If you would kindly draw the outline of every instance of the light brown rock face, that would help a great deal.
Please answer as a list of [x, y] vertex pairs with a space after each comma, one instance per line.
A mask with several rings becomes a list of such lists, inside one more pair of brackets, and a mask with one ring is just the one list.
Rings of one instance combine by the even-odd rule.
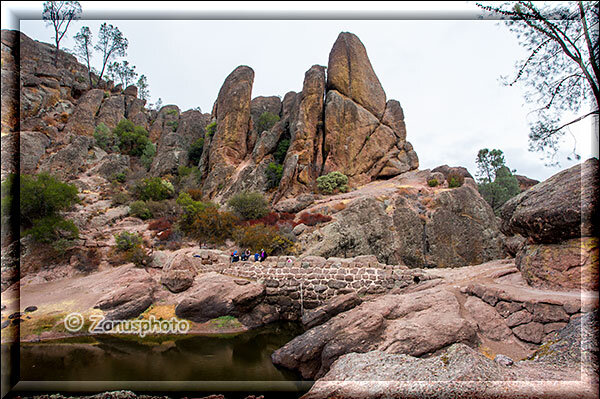
[[352, 33], [342, 32], [338, 37], [329, 55], [327, 86], [329, 90], [335, 90], [348, 97], [365, 108], [378, 119], [382, 119], [386, 105], [386, 95], [372, 67], [365, 48], [358, 37]]
[[177, 130], [179, 121], [180, 114], [180, 110], [178, 106], [174, 105], [168, 105], [161, 108], [154, 122], [150, 128], [149, 133], [149, 137], [152, 142], [158, 142], [163, 134], [167, 134], [171, 132], [175, 132]]
[[100, 89], [92, 89], [87, 92], [79, 99], [76, 107], [73, 113], [70, 117], [65, 127], [65, 131], [68, 133], [91, 136], [93, 135], [96, 124], [94, 119], [102, 103], [104, 96], [104, 91]]
[[278, 197], [285, 194], [292, 195], [310, 189], [321, 172], [322, 162], [323, 126], [323, 113], [325, 85], [325, 68], [315, 64], [306, 72], [303, 87], [299, 100], [296, 113], [293, 118], [294, 122], [290, 127], [291, 143], [284, 164], [284, 174], [280, 183]]
[[219, 93], [212, 115], [217, 119], [217, 129], [210, 146], [210, 151], [208, 155], [208, 174], [203, 189], [205, 195], [212, 198], [225, 186], [239, 165], [248, 153], [247, 138], [251, 123], [250, 114], [251, 94], [254, 76], [254, 71], [246, 66], [239, 66], [227, 77]]
[[516, 256], [516, 263], [526, 281], [531, 285], [536, 287], [570, 289], [577, 289], [598, 290], [598, 265], [599, 259], [598, 254], [599, 250], [597, 237], [584, 237], [567, 240], [557, 244], [528, 244]]

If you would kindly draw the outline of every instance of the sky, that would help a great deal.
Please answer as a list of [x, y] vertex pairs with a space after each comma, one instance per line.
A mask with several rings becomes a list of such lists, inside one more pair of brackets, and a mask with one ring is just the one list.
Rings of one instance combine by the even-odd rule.
[[[307, 2], [278, 3], [262, 2], [200, 2], [145, 2], [143, 11], [135, 2], [82, 2], [83, 19], [72, 22], [60, 48], [74, 48], [73, 36], [83, 26], [89, 26], [96, 37], [100, 23], [107, 22], [118, 27], [129, 41], [126, 59], [148, 78], [152, 104], [161, 97], [163, 105], [174, 104], [185, 110], [199, 106], [203, 112], [209, 112], [227, 75], [239, 65], [248, 65], [256, 71], [252, 97], [278, 95], [282, 97], [289, 91], [301, 91], [305, 72], [314, 64], [327, 65], [329, 52], [340, 32], [347, 31], [356, 34], [365, 46], [372, 65], [389, 99], [397, 99], [403, 107], [408, 137], [420, 159], [420, 169], [430, 169], [443, 164], [466, 166], [473, 175], [476, 171], [475, 156], [480, 148], [497, 148], [503, 151], [508, 166], [529, 177], [543, 180], [577, 162], [566, 160], [576, 140], [577, 148], [583, 159], [597, 155], [597, 138], [589, 119], [572, 126], [559, 155], [560, 167], [546, 167], [541, 153], [528, 152], [528, 134], [534, 105], [525, 103], [523, 87], [501, 85], [500, 76], [514, 76], [516, 63], [528, 55], [504, 24], [497, 21], [476, 19], [477, 7], [471, 2], [396, 3], [378, 2], [363, 3]], [[53, 43], [53, 32], [40, 18], [43, 2], [2, 2], [2, 28], [17, 28], [35, 40]], [[344, 11], [336, 9], [344, 3]]]

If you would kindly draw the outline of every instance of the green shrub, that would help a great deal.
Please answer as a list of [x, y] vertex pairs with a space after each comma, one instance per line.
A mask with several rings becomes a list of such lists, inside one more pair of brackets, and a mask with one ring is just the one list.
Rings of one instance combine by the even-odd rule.
[[148, 206], [146, 202], [138, 200], [131, 203], [130, 206], [129, 213], [131, 216], [138, 217], [143, 220], [151, 219], [153, 215]]
[[34, 220], [32, 227], [24, 232], [24, 235], [30, 235], [38, 242], [51, 244], [56, 242], [61, 239], [69, 240], [73, 240], [78, 238], [79, 231], [72, 221], [63, 218], [57, 215], [53, 215]]
[[204, 138], [199, 138], [191, 145], [188, 156], [188, 163], [194, 165], [198, 165], [199, 162], [202, 155], [204, 143]]
[[245, 220], [258, 219], [269, 213], [269, 207], [268, 203], [262, 194], [258, 192], [243, 192], [235, 195], [228, 201], [228, 204], [238, 216]]
[[[26, 227], [32, 226], [34, 221], [45, 217], [57, 215], [58, 212], [66, 210], [74, 204], [79, 202], [78, 194], [78, 190], [74, 185], [62, 182], [46, 173], [41, 173], [37, 176], [19, 175], [19, 202], [21, 223]], [[4, 215], [10, 213], [11, 205], [13, 199], [11, 194], [17, 175], [11, 174], [7, 178], [2, 184], [2, 211]]]
[[142, 237], [138, 234], [134, 233], [130, 233], [126, 231], [124, 231], [115, 235], [116, 247], [119, 251], [127, 251], [137, 246], [142, 246]]
[[111, 204], [113, 207], [127, 204], [129, 203], [131, 199], [129, 194], [125, 192], [119, 191], [113, 195]]
[[433, 178], [427, 181], [429, 187], [435, 187], [439, 185], [437, 184], [439, 184], [437, 179]]
[[238, 227], [235, 232], [235, 240], [237, 245], [241, 248], [249, 248], [253, 251], [257, 251], [264, 249], [269, 255], [276, 254], [285, 254], [291, 252], [295, 244], [290, 239], [280, 234], [279, 230], [273, 226], [267, 226], [261, 223], [247, 226]]
[[178, 116], [179, 114], [179, 112], [175, 109], [168, 109], [166, 112], [167, 115], [174, 116]]
[[278, 163], [283, 164], [284, 161], [288, 150], [290, 145], [290, 140], [288, 139], [282, 139], [278, 144], [275, 152], [274, 153], [274, 158]]
[[154, 157], [156, 153], [156, 146], [151, 141], [147, 142], [140, 158], [141, 163], [145, 166], [146, 169], [149, 169], [152, 163]]
[[146, 200], [146, 205], [152, 215], [153, 218], [158, 218], [170, 216], [175, 210], [174, 204], [170, 203], [174, 200], [168, 200], [158, 201]]
[[269, 189], [279, 186], [283, 173], [283, 165], [272, 162], [267, 166], [266, 173], [268, 190]]
[[113, 180], [115, 180], [120, 183], [125, 183], [127, 177], [126, 173], [122, 172], [118, 173], [113, 176]]
[[[331, 194], [337, 189], [348, 185], [348, 177], [340, 172], [335, 171], [325, 175], [317, 178], [317, 186], [320, 191], [325, 194]], [[347, 187], [344, 190], [348, 191]]]
[[136, 185], [134, 189], [136, 197], [140, 200], [149, 200], [160, 201], [172, 197], [175, 191], [173, 185], [169, 181], [156, 177], [142, 179]]
[[256, 130], [259, 134], [263, 132], [271, 129], [281, 118], [277, 115], [267, 111], [261, 114], [256, 123]]
[[215, 121], [206, 126], [205, 131], [205, 136], [208, 137], [213, 137], [217, 130], [217, 122]]
[[462, 186], [464, 182], [464, 176], [455, 172], [450, 172], [446, 178], [448, 182], [448, 187], [450, 188], [454, 188]]
[[108, 152], [119, 146], [119, 140], [117, 136], [102, 122], [96, 126], [94, 133], [94, 137], [97, 146], [104, 150]]
[[135, 126], [134, 123], [126, 119], [122, 119], [117, 125], [113, 131], [119, 141], [119, 147], [121, 152], [133, 156], [141, 156], [149, 143], [152, 143], [148, 137], [148, 132], [141, 126]]

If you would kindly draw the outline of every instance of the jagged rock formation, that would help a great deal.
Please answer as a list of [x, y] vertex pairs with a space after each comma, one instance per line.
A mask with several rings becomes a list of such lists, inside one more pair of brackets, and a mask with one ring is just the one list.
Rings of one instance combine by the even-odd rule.
[[517, 256], [517, 263], [527, 281], [533, 285], [567, 289], [574, 288], [597, 289], [598, 269], [598, 232], [597, 227], [598, 167], [598, 159], [592, 158], [585, 162], [558, 173], [545, 181], [534, 186], [511, 199], [501, 208], [502, 230], [508, 235], [519, 235], [527, 238], [530, 242], [521, 248]]
[[448, 190], [444, 185], [432, 189], [427, 185], [428, 171], [413, 171], [383, 182], [373, 182], [352, 193], [337, 195], [316, 203], [305, 211], [332, 214], [334, 220], [328, 224], [305, 230], [299, 237], [305, 253], [322, 256], [350, 256], [373, 254], [382, 262], [392, 264], [404, 264], [411, 267], [457, 267], [485, 262], [502, 256], [500, 232], [493, 212], [474, 187], [466, 183], [461, 187]]

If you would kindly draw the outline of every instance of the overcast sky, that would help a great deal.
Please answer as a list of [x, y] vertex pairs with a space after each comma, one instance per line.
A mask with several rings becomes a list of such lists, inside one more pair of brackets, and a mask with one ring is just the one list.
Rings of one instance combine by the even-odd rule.
[[[374, 69], [389, 99], [399, 100], [404, 110], [408, 140], [412, 143], [420, 159], [420, 170], [444, 164], [465, 166], [475, 175], [475, 156], [480, 148], [497, 148], [504, 151], [507, 164], [521, 174], [542, 180], [573, 164], [565, 158], [574, 144], [569, 134], [560, 157], [561, 165], [557, 168], [545, 167], [541, 155], [527, 151], [531, 105], [523, 101], [523, 87], [504, 87], [498, 78], [503, 75], [514, 76], [516, 62], [527, 55], [504, 24], [489, 20], [455, 19], [478, 11], [474, 4], [463, 2], [427, 4], [413, 3], [398, 5], [368, 3], [369, 10], [359, 10], [366, 5], [338, 3], [291, 5], [277, 15], [293, 18], [347, 17], [353, 20], [230, 20], [251, 15], [258, 9], [270, 10], [283, 4], [235, 4], [144, 3], [144, 15], [135, 9], [140, 3], [81, 2], [85, 19], [72, 23], [60, 47], [73, 48], [73, 35], [83, 26], [89, 26], [96, 37], [100, 23], [107, 22], [119, 27], [129, 41], [127, 60], [148, 77], [152, 103], [161, 98], [164, 105], [175, 104], [184, 110], [200, 106], [203, 112], [210, 112], [224, 78], [239, 65], [249, 65], [255, 72], [253, 96], [285, 95], [288, 91], [301, 91], [304, 73], [314, 64], [327, 65], [329, 52], [339, 33], [345, 31], [355, 33], [364, 44]], [[571, 128], [581, 155], [586, 160], [598, 147], [591, 143], [594, 136], [589, 119]], [[20, 30], [35, 40], [53, 43], [51, 28], [39, 20], [20, 20]], [[7, 9], [29, 9], [28, 18], [40, 18], [43, 2], [2, 2], [2, 28], [14, 27], [6, 16]], [[367, 20], [382, 15], [398, 18], [409, 14], [413, 19]], [[222, 20], [201, 20], [204, 16], [212, 17], [216, 9]], [[342, 4], [348, 14], [340, 15], [336, 8]], [[168, 20], [163, 18], [187, 18], [191, 20]]]

